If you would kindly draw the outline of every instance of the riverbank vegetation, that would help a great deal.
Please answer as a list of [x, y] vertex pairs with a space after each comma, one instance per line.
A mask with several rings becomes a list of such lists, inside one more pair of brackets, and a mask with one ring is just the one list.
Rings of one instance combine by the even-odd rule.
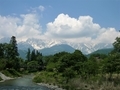
[[58, 53], [54, 55], [48, 56], [45, 59], [47, 63], [46, 64], [46, 68], [44, 71], [36, 73], [36, 75], [33, 80], [35, 82], [40, 83], [48, 83], [50, 84], [57, 85], [68, 90], [74, 90], [78, 89], [81, 90], [86, 89], [91, 90], [89, 89], [98, 90], [119, 90], [120, 88], [120, 50], [120, 38], [116, 38], [116, 41], [113, 43], [114, 49], [112, 52], [107, 55], [101, 54], [94, 54], [87, 58], [83, 55], [81, 51], [77, 50], [76, 49], [74, 53], [62, 52]]
[[43, 70], [44, 66], [42, 59], [42, 54], [35, 50], [32, 50], [31, 53], [29, 48], [28, 51], [28, 52], [26, 56], [26, 60], [24, 60], [20, 57], [19, 56], [17, 44], [16, 37], [14, 36], [12, 36], [9, 43], [0, 43], [0, 72], [1, 72], [7, 76], [12, 77], [17, 77], [25, 74], [29, 74], [30, 73], [39, 71]]
[[64, 52], [57, 53], [53, 55], [47, 56], [43, 56], [39, 51], [35, 50], [30, 50], [28, 47], [28, 51], [26, 55], [26, 60], [21, 59], [17, 50], [17, 42], [15, 36], [12, 36], [9, 45], [8, 43], [0, 44], [0, 71], [6, 75], [10, 76], [11, 77], [16, 77], [21, 75], [22, 74], [31, 73], [35, 73], [35, 77], [33, 79], [34, 82], [39, 83], [45, 83], [49, 84], [56, 85], [63, 88], [67, 90], [77, 90], [77, 89], [81, 90], [86, 89], [91, 90], [89, 89], [100, 90], [98, 89], [105, 90], [116, 90], [120, 89], [120, 37], [117, 37], [115, 42], [113, 43], [114, 49], [112, 52], [107, 55], [103, 54], [92, 54], [88, 59], [80, 50], [76, 50], [72, 53]]
[[6, 70], [2, 70], [1, 72], [7, 76], [12, 78], [17, 77], [23, 76], [22, 75], [22, 74], [14, 69], [10, 69]]
[[1, 72], [7, 76], [12, 77], [17, 77], [22, 75], [19, 73], [19, 72], [22, 65], [23, 61], [19, 56], [17, 45], [16, 37], [14, 36], [12, 36], [10, 42], [11, 43], [0, 43], [0, 72]]

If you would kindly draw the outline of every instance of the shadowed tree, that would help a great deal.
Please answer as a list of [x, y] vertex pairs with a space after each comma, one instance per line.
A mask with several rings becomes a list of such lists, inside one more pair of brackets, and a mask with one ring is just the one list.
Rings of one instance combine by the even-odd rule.
[[35, 50], [36, 49], [32, 50], [31, 55], [31, 61], [36, 60]]
[[4, 47], [2, 43], [0, 43], [0, 58], [3, 58], [4, 56]]
[[109, 73], [109, 79], [111, 80], [113, 73], [115, 73], [119, 74], [120, 72], [120, 38], [118, 37], [117, 37], [115, 42], [113, 43], [114, 49], [105, 61], [104, 60], [103, 71], [106, 71], [104, 72]]
[[29, 47], [28, 50], [26, 57], [29, 62], [31, 59], [31, 52]]
[[120, 37], [117, 37], [115, 42], [113, 44], [114, 48], [113, 52], [115, 52], [116, 54], [116, 52], [119, 53], [120, 53]]
[[12, 67], [17, 70], [19, 70], [20, 66], [19, 60], [17, 56], [19, 56], [17, 44], [16, 37], [14, 36], [12, 36], [10, 42], [9, 46], [10, 44], [10, 50], [11, 48], [10, 53], [10, 60], [9, 61], [11, 65], [14, 65]]
[[15, 36], [12, 36], [10, 41], [11, 49], [12, 49], [11, 54], [11, 58], [14, 58], [19, 55], [18, 50], [16, 38]]

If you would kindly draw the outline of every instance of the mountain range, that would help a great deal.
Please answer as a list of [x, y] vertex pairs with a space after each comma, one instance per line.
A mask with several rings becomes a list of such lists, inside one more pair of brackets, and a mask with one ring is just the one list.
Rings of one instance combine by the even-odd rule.
[[[35, 49], [40, 51], [40, 52], [44, 54], [42, 55], [47, 55], [54, 54], [58, 52], [65, 51], [70, 52], [74, 52], [75, 49], [81, 50], [83, 54], [87, 54], [86, 55], [91, 53], [100, 49], [104, 49], [113, 48], [112, 43], [102, 43], [96, 44], [88, 42], [89, 43], [78, 43], [80, 42], [76, 43], [72, 43], [64, 41], [60, 40], [62, 41], [52, 40], [47, 40], [32, 38], [30, 38], [25, 41], [20, 41], [20, 40], [17, 42], [18, 46], [18, 50], [19, 48], [20, 52], [24, 52], [27, 51], [28, 48], [32, 49], [31, 50]], [[6, 38], [1, 38], [0, 41], [0, 43], [9, 43], [10, 39], [9, 37], [4, 37]]]
[[19, 49], [25, 50], [25, 49], [29, 48], [33, 49], [42, 50], [46, 48], [50, 48], [57, 45], [57, 46], [64, 45], [62, 44], [70, 46], [72, 48], [80, 50], [85, 54], [87, 54], [91, 53], [100, 49], [112, 48], [113, 47], [111, 43], [101, 43], [97, 44], [91, 43], [78, 43], [80, 42], [76, 43], [71, 43], [63, 41], [50, 40], [46, 40], [31, 38], [27, 39], [27, 40], [23, 42], [19, 42], [18, 45]]

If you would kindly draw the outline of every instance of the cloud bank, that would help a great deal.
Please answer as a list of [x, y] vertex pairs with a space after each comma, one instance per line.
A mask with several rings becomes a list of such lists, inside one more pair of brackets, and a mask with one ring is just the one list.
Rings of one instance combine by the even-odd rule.
[[99, 29], [100, 31], [100, 26], [98, 24], [94, 23], [93, 22], [93, 18], [89, 16], [80, 16], [78, 19], [69, 17], [69, 15], [61, 14], [55, 19], [56, 20], [47, 24], [47, 32], [44, 34], [49, 35], [62, 38], [76, 38], [85, 37], [89, 37], [93, 38], [98, 37], [96, 36], [100, 33]]
[[[46, 24], [46, 30], [44, 31], [42, 31], [42, 27], [40, 23], [40, 18], [38, 14], [36, 13], [31, 13], [27, 14], [22, 14], [18, 17], [12, 16], [1, 16], [0, 14], [0, 38], [5, 37], [10, 37], [13, 35], [14, 35], [20, 40], [25, 40], [29, 38], [30, 38], [49, 39], [63, 40], [68, 42], [81, 43], [92, 43], [90, 42], [99, 43], [112, 43], [118, 35], [119, 37], [120, 35], [120, 33], [113, 28], [108, 27], [108, 28], [101, 27], [99, 24], [93, 22], [93, 18], [90, 16], [80, 16], [77, 18], [71, 17], [67, 14], [62, 14], [64, 13], [59, 14], [54, 20]], [[38, 6], [40, 7], [36, 9], [40, 9], [41, 13], [42, 12], [46, 9], [42, 6]]]
[[3, 37], [12, 37], [10, 36], [14, 35], [19, 38], [23, 40], [27, 40], [25, 39], [33, 37], [36, 36], [34, 37], [40, 36], [41, 32], [42, 28], [41, 30], [41, 24], [40, 26], [39, 19], [38, 20], [37, 15], [33, 14], [25, 14], [27, 15], [22, 14], [18, 19], [18, 17], [6, 16], [7, 17], [3, 16], [0, 16], [0, 38]]
[[108, 43], [112, 43], [118, 35], [119, 37], [120, 35], [120, 33], [115, 30], [115, 28], [106, 28], [102, 27], [98, 24], [93, 22], [93, 18], [89, 16], [81, 16], [77, 19], [75, 18], [71, 18], [69, 15], [65, 14], [59, 14], [56, 19], [53, 22], [49, 22], [47, 25], [47, 33], [46, 31], [45, 35], [53, 38], [59, 38], [68, 40], [72, 42], [80, 42], [80, 43], [84, 42], [89, 43], [89, 42], [104, 43], [104, 42]]

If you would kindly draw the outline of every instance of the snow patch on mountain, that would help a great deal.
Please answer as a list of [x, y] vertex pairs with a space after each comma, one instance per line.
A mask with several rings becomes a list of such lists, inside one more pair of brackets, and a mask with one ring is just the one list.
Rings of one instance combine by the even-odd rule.
[[31, 39], [27, 39], [26, 42], [28, 43], [33, 47], [35, 47], [33, 48], [38, 50], [51, 47], [57, 44], [63, 44], [59, 41], [53, 40], [45, 40], [41, 39], [29, 38]]
[[[52, 47], [52, 46], [64, 44], [68, 45], [74, 48], [75, 49], [81, 50], [84, 54], [88, 54], [98, 50], [100, 49], [111, 48], [113, 47], [111, 43], [97, 43], [99, 44], [91, 43], [78, 43], [80, 42], [76, 43], [68, 42], [62, 40], [58, 40], [50, 39], [49, 40], [43, 39], [30, 38], [25, 41], [20, 41], [19, 39], [18, 44], [18, 48], [22, 50], [27, 50], [28, 48], [33, 49], [42, 50], [40, 49], [48, 48]], [[9, 43], [10, 37], [9, 39], [7, 38], [2, 38], [1, 40], [0, 38], [0, 43], [7, 42]]]

